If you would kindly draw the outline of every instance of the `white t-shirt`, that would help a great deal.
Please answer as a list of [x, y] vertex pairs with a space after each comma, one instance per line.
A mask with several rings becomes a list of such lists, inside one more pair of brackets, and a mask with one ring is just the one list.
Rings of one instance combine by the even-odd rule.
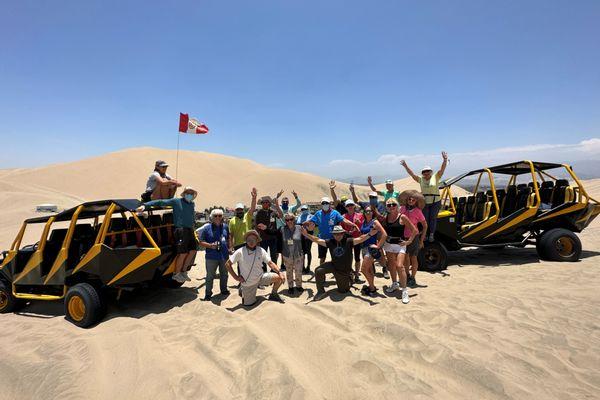
[[[149, 177], [146, 186], [146, 191], [149, 192], [153, 192], [155, 189], [157, 185], [157, 178], [161, 177], [161, 176], [158, 171], [154, 171]], [[164, 179], [171, 180], [173, 180], [171, 176], [167, 174], [166, 173]]]
[[255, 250], [249, 250], [247, 246], [244, 246], [234, 252], [229, 258], [232, 264], [239, 263], [240, 275], [246, 280], [242, 285], [247, 286], [258, 285], [263, 274], [262, 265], [263, 262], [267, 264], [271, 261], [269, 254], [262, 247], [257, 246]]

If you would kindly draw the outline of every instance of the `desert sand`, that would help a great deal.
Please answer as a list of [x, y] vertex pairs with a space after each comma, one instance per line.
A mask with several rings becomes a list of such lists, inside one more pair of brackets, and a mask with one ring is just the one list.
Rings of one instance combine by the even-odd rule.
[[[128, 295], [110, 307], [106, 320], [89, 330], [80, 329], [64, 320], [62, 303], [32, 303], [17, 314], [0, 315], [2, 338], [0, 345], [0, 399], [348, 399], [369, 398], [392, 399], [600, 399], [600, 290], [600, 278], [597, 268], [600, 261], [600, 224], [597, 220], [580, 235], [584, 250], [580, 263], [540, 262], [534, 249], [468, 250], [451, 253], [449, 269], [438, 274], [418, 273], [419, 288], [411, 289], [411, 304], [403, 305], [397, 297], [363, 298], [356, 287], [349, 296], [338, 295], [331, 285], [326, 299], [315, 302], [310, 297], [315, 288], [312, 276], [304, 276], [306, 291], [299, 297], [290, 297], [283, 291], [285, 305], [266, 301], [249, 310], [242, 309], [231, 279], [232, 294], [226, 298], [215, 296], [212, 302], [199, 301], [204, 294], [204, 255], [200, 253], [190, 282], [175, 290], [146, 291]], [[142, 189], [149, 167], [157, 157], [175, 162], [172, 156], [158, 156], [158, 149], [135, 149], [82, 161], [28, 170], [0, 171], [0, 244], [6, 249], [23, 218], [33, 215], [34, 204], [51, 201], [65, 207], [93, 198], [137, 196]], [[248, 187], [255, 184], [261, 192], [273, 193], [280, 188], [295, 189], [304, 197], [317, 197], [328, 192], [327, 179], [283, 170], [275, 171], [249, 161], [202, 153], [202, 159], [212, 161], [208, 166], [191, 152], [180, 158], [180, 178], [199, 188], [202, 206], [248, 200]], [[585, 182], [588, 192], [600, 198], [600, 179]], [[379, 274], [376, 283], [380, 289], [387, 283]]]

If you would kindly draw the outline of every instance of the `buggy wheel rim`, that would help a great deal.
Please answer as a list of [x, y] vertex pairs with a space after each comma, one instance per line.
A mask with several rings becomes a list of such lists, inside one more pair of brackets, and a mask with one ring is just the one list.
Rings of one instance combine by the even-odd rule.
[[0, 291], [0, 310], [1, 310], [7, 307], [9, 300], [8, 296], [4, 291]]
[[77, 322], [82, 321], [85, 316], [86, 308], [83, 299], [76, 295], [69, 299], [68, 306], [69, 315]]
[[425, 257], [425, 259], [428, 265], [436, 265], [439, 263], [440, 257], [437, 251], [433, 250], [434, 249], [430, 249], [426, 252]]
[[575, 247], [574, 242], [571, 238], [564, 236], [562, 237], [561, 237], [556, 241], [555, 246], [557, 251], [561, 257], [569, 257], [573, 255], [574, 253], [574, 249]]

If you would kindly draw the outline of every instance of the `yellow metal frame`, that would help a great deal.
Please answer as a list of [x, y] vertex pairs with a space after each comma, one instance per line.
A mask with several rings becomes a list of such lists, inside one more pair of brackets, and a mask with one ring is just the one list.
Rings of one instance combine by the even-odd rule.
[[66, 295], [67, 290], [67, 286], [63, 284], [63, 293], [59, 296], [55, 295], [35, 294], [31, 294], [17, 293], [13, 282], [12, 289], [12, 293], [14, 297], [19, 299], [36, 300], [43, 300], [47, 301], [58, 300], [63, 299]]
[[54, 216], [49, 218], [44, 227], [37, 250], [32, 254], [25, 267], [19, 275], [13, 279], [13, 284], [15, 284], [32, 271], [39, 267], [43, 260], [43, 251], [45, 247], [50, 227], [56, 218]]
[[[499, 216], [500, 210], [497, 197], [496, 192], [495, 184], [492, 172], [487, 167], [483, 170], [487, 172], [491, 187], [491, 190], [493, 194], [493, 201], [496, 210], [494, 215], [476, 224], [471, 225], [466, 229], [476, 226], [461, 238], [466, 238], [496, 223]], [[478, 180], [476, 188], [478, 189], [483, 172], [482, 172]], [[477, 192], [475, 190], [475, 195]]]
[[71, 219], [70, 225], [66, 235], [64, 239], [60, 250], [43, 284], [47, 284], [48, 282], [56, 273], [65, 262], [67, 259], [68, 251], [70, 247], [75, 228], [79, 215], [83, 209], [83, 205], [80, 205], [75, 211]]

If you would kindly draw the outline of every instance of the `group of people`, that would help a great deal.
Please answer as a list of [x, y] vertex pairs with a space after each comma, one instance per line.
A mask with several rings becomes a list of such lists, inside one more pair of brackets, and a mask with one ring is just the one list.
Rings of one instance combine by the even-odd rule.
[[[403, 159], [401, 164], [412, 178], [420, 184], [421, 191], [414, 190], [396, 191], [391, 180], [386, 181], [386, 191], [377, 191], [370, 176], [367, 180], [372, 191], [368, 195], [368, 201], [359, 201], [354, 185], [350, 185], [351, 199], [346, 196], [337, 197], [335, 180], [330, 182], [330, 197], [322, 197], [319, 210], [311, 214], [307, 205], [303, 204], [295, 191], [291, 192], [295, 201], [293, 206], [282, 190], [273, 197], [267, 196], [258, 197], [257, 188], [252, 188], [250, 208], [246, 208], [243, 203], [236, 204], [234, 216], [225, 224], [223, 209], [213, 209], [210, 213], [209, 222], [194, 232], [195, 217], [194, 203], [197, 193], [192, 187], [184, 187], [180, 197], [173, 197], [180, 183], [166, 173], [168, 164], [161, 160], [156, 162], [155, 170], [149, 179], [138, 212], [156, 206], [172, 206], [177, 257], [173, 279], [179, 282], [190, 280], [187, 272], [193, 265], [198, 247], [205, 248], [206, 268], [205, 301], [213, 297], [213, 281], [219, 276], [220, 295], [228, 295], [228, 276], [237, 281], [243, 305], [250, 306], [256, 302], [256, 294], [259, 287], [272, 286], [269, 300], [282, 301], [278, 293], [280, 286], [287, 280], [289, 294], [304, 292], [302, 274], [310, 273], [312, 242], [317, 243], [319, 263], [314, 273], [317, 288], [316, 301], [326, 295], [325, 286], [327, 274], [332, 274], [339, 292], [349, 292], [353, 283], [362, 283], [360, 275], [364, 276], [366, 283], [361, 290], [362, 295], [376, 297], [378, 290], [374, 282], [376, 260], [384, 269], [384, 278], [392, 280], [385, 290], [388, 295], [400, 290], [403, 304], [409, 303], [408, 286], [415, 286], [418, 267], [418, 253], [426, 241], [434, 241], [437, 215], [441, 207], [441, 199], [438, 186], [448, 161], [447, 153], [442, 152], [443, 162], [436, 174], [429, 165], [423, 168], [420, 175], [416, 175]], [[277, 264], [279, 253], [282, 259], [281, 265]], [[326, 262], [328, 252], [331, 260]]]

